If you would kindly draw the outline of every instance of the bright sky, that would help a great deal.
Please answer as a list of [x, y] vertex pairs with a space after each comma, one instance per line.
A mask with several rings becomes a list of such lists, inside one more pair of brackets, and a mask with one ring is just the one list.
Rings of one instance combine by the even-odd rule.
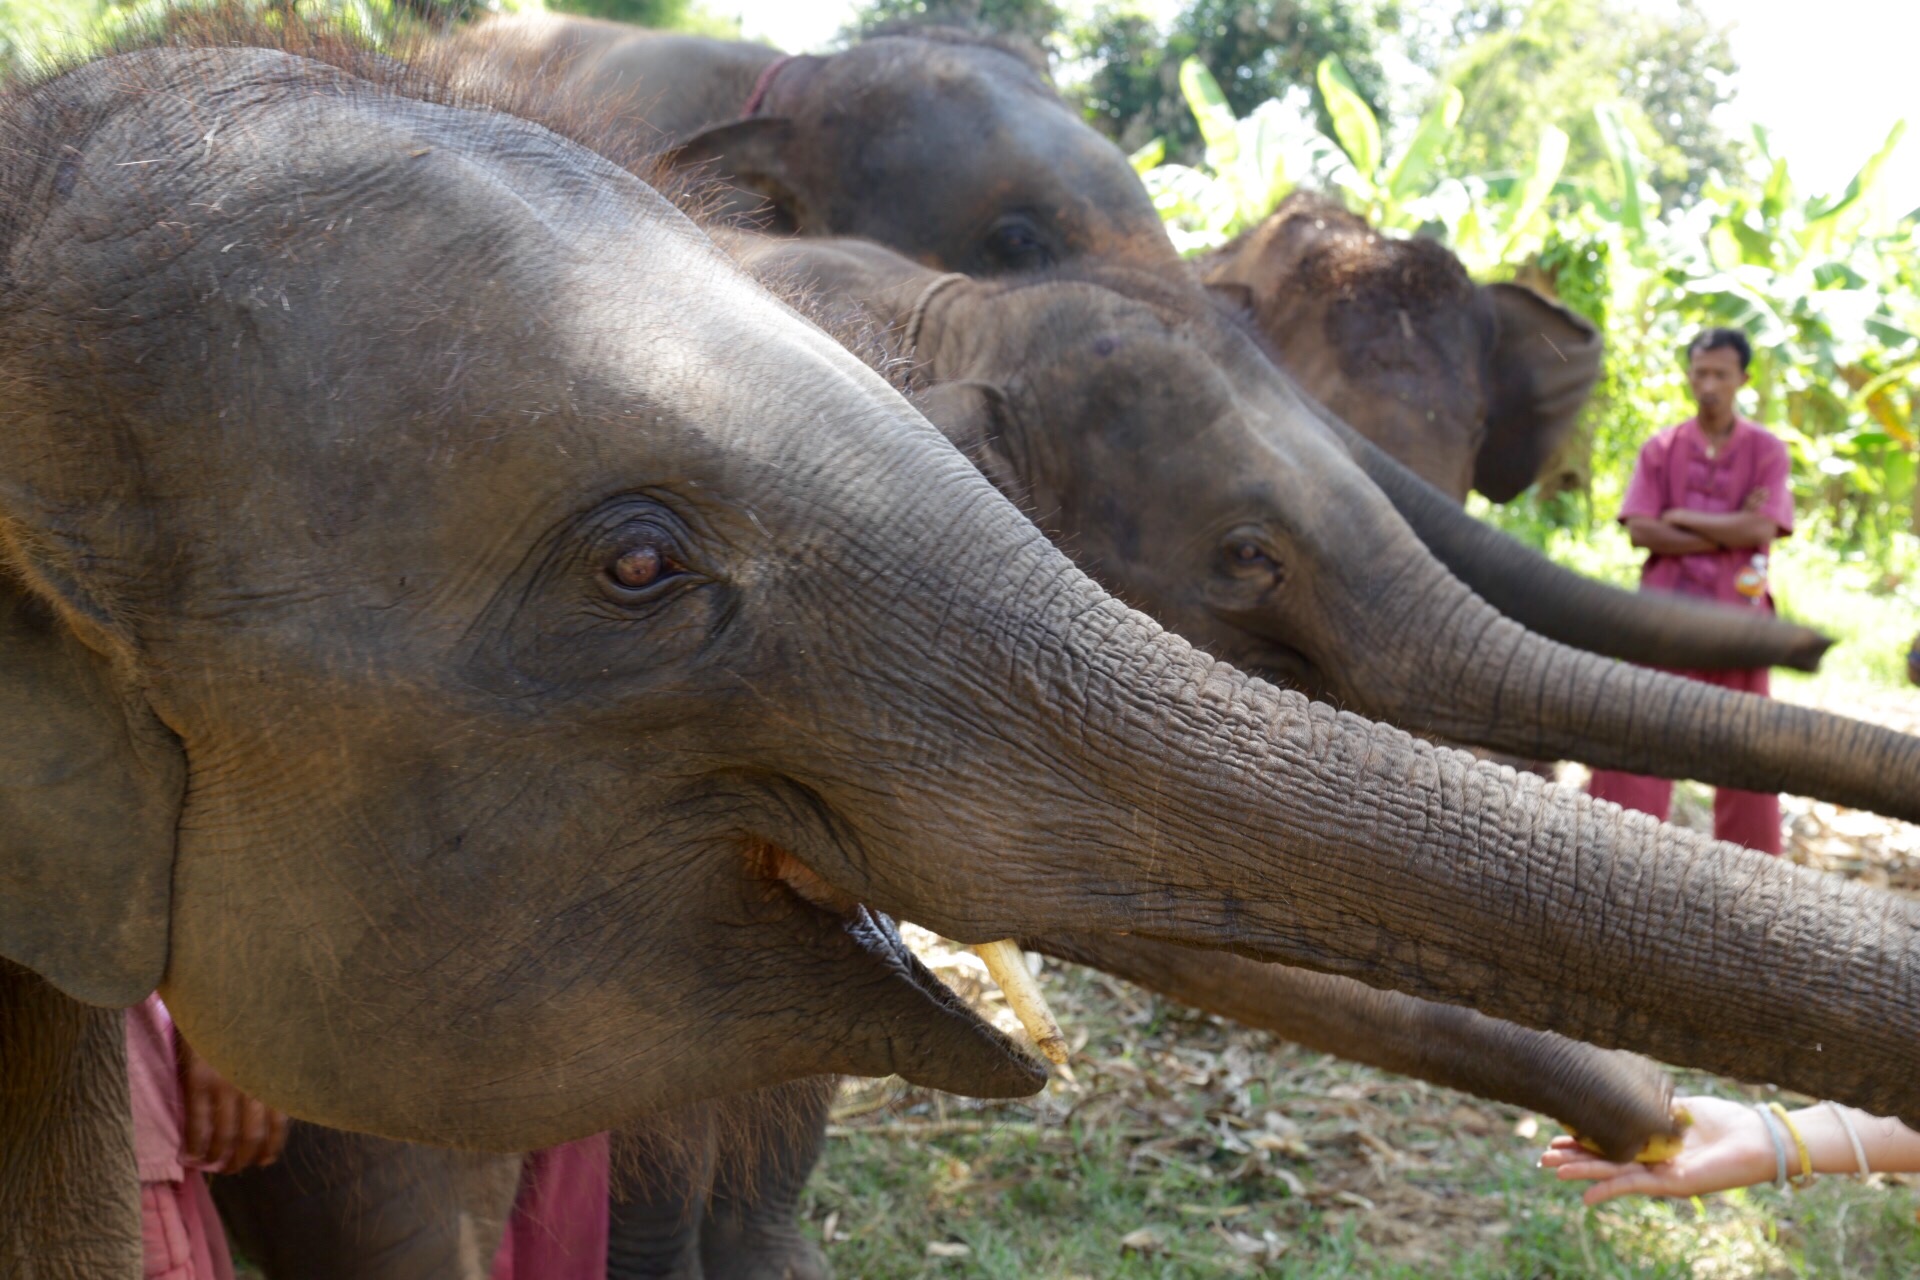
[[[1732, 25], [1734, 48], [1741, 69], [1729, 123], [1741, 129], [1756, 119], [1768, 124], [1803, 193], [1838, 191], [1880, 143], [1893, 120], [1906, 115], [1915, 130], [1895, 153], [1886, 176], [1891, 209], [1900, 213], [1920, 206], [1920, 75], [1913, 62], [1920, 45], [1920, 4], [1912, 0], [1700, 0], [1711, 18]], [[851, 0], [708, 0], [713, 11], [740, 14], [746, 34], [795, 53], [825, 45], [850, 18]], [[1651, 9], [1663, 0], [1643, 0]]]
[[1801, 192], [1837, 192], [1880, 144], [1895, 118], [1907, 117], [1911, 131], [1893, 155], [1884, 177], [1891, 210], [1900, 214], [1920, 206], [1920, 82], [1913, 60], [1920, 47], [1920, 5], [1910, 0], [1702, 0], [1702, 7], [1714, 20], [1731, 24], [1733, 48], [1740, 70], [1731, 114], [1742, 125], [1757, 119], [1770, 128], [1777, 154], [1784, 154]]

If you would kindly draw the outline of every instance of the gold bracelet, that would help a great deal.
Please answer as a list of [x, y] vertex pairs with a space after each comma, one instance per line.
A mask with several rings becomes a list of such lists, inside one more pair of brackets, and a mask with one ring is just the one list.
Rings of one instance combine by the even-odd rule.
[[1812, 1181], [1813, 1169], [1808, 1148], [1803, 1138], [1784, 1107], [1779, 1102], [1772, 1102], [1768, 1104], [1770, 1111], [1782, 1122], [1797, 1148], [1801, 1166], [1800, 1174], [1790, 1180], [1797, 1187], [1806, 1185]]

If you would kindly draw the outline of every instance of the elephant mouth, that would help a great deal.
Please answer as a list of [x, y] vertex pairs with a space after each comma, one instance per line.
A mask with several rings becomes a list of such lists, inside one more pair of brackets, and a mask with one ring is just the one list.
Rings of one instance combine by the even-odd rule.
[[[980, 1096], [1009, 1097], [1030, 1095], [1046, 1085], [1047, 1068], [1006, 1035], [980, 1017], [909, 949], [892, 918], [844, 893], [781, 847], [764, 844], [757, 859], [761, 875], [783, 887], [801, 909], [812, 912], [855, 952], [870, 977], [883, 979], [894, 991], [909, 995], [915, 1026], [881, 1025], [876, 1038], [887, 1046], [884, 1062], [859, 1074], [896, 1074], [921, 1085]], [[884, 1011], [877, 1005], [866, 1015], [875, 1022], [898, 1024], [903, 1002], [889, 1000]]]
[[905, 943], [892, 917], [862, 905], [843, 923], [848, 935], [874, 959], [892, 968], [898, 979], [909, 984], [944, 1015], [964, 1017], [1006, 1053], [1010, 1064], [1038, 1075], [1041, 1083], [1045, 1081], [1046, 1067], [1025, 1053], [1014, 1041], [982, 1019], [950, 988], [922, 963]]

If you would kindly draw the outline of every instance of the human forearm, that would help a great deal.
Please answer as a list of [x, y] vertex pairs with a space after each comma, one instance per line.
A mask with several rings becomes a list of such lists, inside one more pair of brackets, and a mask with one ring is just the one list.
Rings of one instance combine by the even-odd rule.
[[1708, 541], [1713, 547], [1731, 549], [1764, 548], [1779, 535], [1780, 530], [1771, 517], [1758, 511], [1745, 511], [1726, 513], [1712, 513], [1674, 508], [1663, 515], [1662, 522], [1672, 528]]
[[[1846, 1118], [1852, 1123], [1871, 1172], [1920, 1172], [1920, 1133], [1893, 1119], [1875, 1116], [1845, 1107]], [[1859, 1173], [1859, 1162], [1843, 1125], [1830, 1106], [1822, 1104], [1789, 1113], [1792, 1122], [1806, 1143], [1815, 1173]], [[1797, 1170], [1797, 1150], [1790, 1155], [1790, 1170]]]
[[1685, 531], [1660, 518], [1646, 517], [1629, 517], [1626, 522], [1630, 541], [1635, 546], [1658, 555], [1685, 555], [1719, 550], [1721, 545], [1702, 536]]
[[[1812, 1174], [1848, 1174], [1862, 1172], [1861, 1159], [1864, 1155], [1867, 1172], [1920, 1172], [1920, 1134], [1898, 1121], [1824, 1103], [1786, 1113], [1791, 1127], [1782, 1134], [1788, 1176], [1799, 1176], [1803, 1171], [1799, 1146], [1803, 1141]], [[1779, 1152], [1758, 1109], [1749, 1108], [1747, 1114], [1739, 1116], [1722, 1139], [1731, 1165], [1739, 1170], [1736, 1185], [1750, 1185], [1772, 1180], [1779, 1169]], [[1848, 1132], [1849, 1122], [1861, 1145], [1857, 1153]]]
[[1897, 1121], [1843, 1109], [1862, 1146], [1857, 1155], [1841, 1117], [1826, 1103], [1789, 1113], [1790, 1130], [1764, 1118], [1755, 1106], [1711, 1097], [1678, 1098], [1677, 1104], [1694, 1118], [1677, 1156], [1658, 1164], [1623, 1164], [1606, 1161], [1579, 1148], [1572, 1138], [1558, 1138], [1540, 1162], [1562, 1179], [1592, 1181], [1583, 1198], [1592, 1205], [1623, 1195], [1692, 1196], [1770, 1182], [1783, 1170], [1791, 1177], [1803, 1172], [1799, 1143], [1804, 1142], [1811, 1173], [1853, 1173], [1861, 1171], [1861, 1155], [1868, 1169], [1877, 1172], [1920, 1172], [1920, 1134]]

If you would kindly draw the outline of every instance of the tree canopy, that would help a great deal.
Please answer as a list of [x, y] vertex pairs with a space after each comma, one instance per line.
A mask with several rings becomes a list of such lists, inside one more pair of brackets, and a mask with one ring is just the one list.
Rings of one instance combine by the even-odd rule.
[[1526, 6], [1503, 0], [1469, 0], [1453, 16], [1453, 56], [1438, 47], [1415, 50], [1421, 63], [1461, 90], [1467, 103], [1452, 153], [1459, 164], [1474, 171], [1494, 171], [1536, 147], [1541, 129], [1556, 120], [1574, 120], [1567, 171], [1570, 177], [1603, 181], [1608, 162], [1592, 109], [1603, 103], [1615, 103], [1649, 161], [1648, 179], [1666, 205], [1691, 203], [1714, 174], [1736, 174], [1742, 161], [1741, 146], [1712, 121], [1713, 110], [1729, 99], [1735, 66], [1725, 31], [1708, 22], [1695, 0], [1677, 0], [1670, 11], [1655, 15], [1627, 0], [1544, 0]]
[[[849, 37], [908, 22], [956, 25], [1025, 39], [1051, 54], [1067, 94], [1082, 106], [1090, 121], [1130, 152], [1159, 138], [1170, 158], [1192, 163], [1201, 156], [1202, 137], [1181, 93], [1180, 66], [1195, 57], [1214, 75], [1229, 107], [1243, 117], [1264, 101], [1294, 94], [1315, 113], [1322, 133], [1334, 131], [1323, 100], [1314, 93], [1316, 69], [1328, 55], [1335, 56], [1385, 132], [1415, 127], [1437, 84], [1459, 87], [1469, 105], [1451, 142], [1458, 165], [1476, 173], [1511, 169], [1536, 152], [1544, 126], [1563, 117], [1588, 122], [1572, 129], [1565, 177], [1604, 184], [1609, 170], [1592, 108], [1612, 102], [1649, 162], [1647, 177], [1664, 205], [1691, 203], [1714, 174], [1736, 173], [1743, 161], [1743, 145], [1716, 124], [1713, 111], [1730, 97], [1735, 65], [1726, 34], [1691, 0], [1655, 9], [1628, 0], [1190, 0], [1164, 23], [1121, 0], [1100, 5], [1078, 21], [1059, 0], [867, 0], [848, 30]], [[661, 0], [576, 0], [580, 3], [665, 2]]]
[[[1239, 114], [1246, 114], [1261, 102], [1312, 87], [1316, 67], [1328, 55], [1338, 56], [1375, 115], [1386, 114], [1388, 85], [1378, 57], [1384, 35], [1398, 24], [1395, 4], [1367, 0], [1192, 0], [1165, 31], [1139, 14], [1121, 9], [1102, 9], [1074, 38], [1074, 54], [1093, 68], [1085, 83], [1074, 91], [1092, 120], [1129, 151], [1159, 137], [1173, 156], [1193, 158], [1202, 140], [1180, 91], [1179, 68], [1188, 58], [1197, 58], [1214, 73], [1229, 105]], [[1331, 118], [1321, 117], [1322, 129], [1331, 129]]]

